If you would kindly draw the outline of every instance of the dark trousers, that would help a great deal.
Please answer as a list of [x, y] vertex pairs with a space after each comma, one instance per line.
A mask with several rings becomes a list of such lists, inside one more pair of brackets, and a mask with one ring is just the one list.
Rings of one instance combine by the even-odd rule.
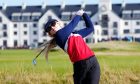
[[74, 84], [99, 84], [100, 76], [100, 67], [98, 62], [95, 56], [91, 56], [90, 58], [80, 61], [79, 61], [73, 64], [75, 65], [73, 65], [74, 71], [74, 75], [73, 76], [74, 80]]

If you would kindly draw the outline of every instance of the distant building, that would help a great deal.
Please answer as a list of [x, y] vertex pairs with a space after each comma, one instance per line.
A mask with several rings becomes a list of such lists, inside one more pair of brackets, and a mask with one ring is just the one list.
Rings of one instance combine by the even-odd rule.
[[[48, 36], [47, 38], [45, 34], [43, 34], [43, 27], [46, 22], [51, 18], [55, 18], [56, 19], [64, 22], [64, 25], [67, 25], [75, 14], [77, 10], [81, 9], [81, 8], [85, 10], [88, 15], [90, 16], [95, 28], [95, 32], [89, 36], [85, 38], [85, 41], [89, 43], [95, 43], [101, 41], [115, 39], [121, 39], [128, 38], [132, 37], [134, 41], [139, 41], [140, 43], [140, 3], [134, 4], [127, 4], [123, 1], [122, 0], [122, 4], [113, 4], [112, 5], [111, 0], [99, 0], [99, 4], [86, 4], [83, 1], [81, 5], [66, 5], [63, 1], [61, 5], [47, 5], [44, 3], [40, 6], [28, 6], [24, 3], [20, 6], [8, 6], [4, 3], [0, 8], [0, 47], [6, 48], [8, 47], [12, 48], [29, 47], [34, 48], [38, 47], [38, 44], [48, 40]], [[77, 30], [85, 27], [84, 21], [80, 21], [76, 29]]]

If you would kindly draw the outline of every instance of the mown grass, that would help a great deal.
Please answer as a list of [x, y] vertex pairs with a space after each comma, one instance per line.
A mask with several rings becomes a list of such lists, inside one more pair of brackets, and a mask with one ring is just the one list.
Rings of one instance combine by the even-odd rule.
[[[72, 80], [73, 70], [72, 65], [66, 53], [61, 50], [55, 51], [51, 51], [49, 54], [49, 60], [47, 63], [43, 54], [37, 59], [37, 65], [35, 66], [32, 65], [32, 60], [38, 52], [35, 52], [35, 50], [1, 50], [0, 53], [0, 84], [73, 84], [73, 78]], [[111, 46], [112, 44], [105, 43], [93, 45], [89, 46], [93, 49], [98, 49], [95, 52], [96, 56], [99, 61], [101, 68], [101, 75], [100, 84], [140, 84], [140, 53], [139, 51], [140, 47], [138, 43], [134, 43], [118, 42], [112, 42], [110, 42], [115, 44], [113, 45], [117, 45], [119, 44], [127, 47], [126, 49], [122, 47], [118, 47], [117, 50], [115, 47]], [[106, 46], [104, 45], [103, 48], [107, 48], [109, 50], [99, 50], [103, 47], [100, 46], [103, 44], [106, 44]], [[109, 44], [111, 45], [110, 46], [109, 48]], [[133, 46], [135, 47], [130, 47]]]

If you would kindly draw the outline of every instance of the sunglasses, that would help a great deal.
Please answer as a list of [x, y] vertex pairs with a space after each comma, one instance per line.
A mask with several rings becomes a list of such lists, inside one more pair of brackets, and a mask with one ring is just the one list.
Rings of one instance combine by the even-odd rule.
[[52, 21], [45, 30], [45, 32], [49, 32], [50, 31], [52, 26], [55, 26], [58, 21], [54, 20], [56, 21]]

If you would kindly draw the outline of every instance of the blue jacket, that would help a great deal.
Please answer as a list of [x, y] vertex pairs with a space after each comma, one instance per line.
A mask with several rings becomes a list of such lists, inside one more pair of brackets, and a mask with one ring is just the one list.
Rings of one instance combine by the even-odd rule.
[[[81, 19], [81, 16], [77, 15], [76, 15], [68, 25], [67, 25], [63, 28], [56, 32], [55, 38], [56, 42], [57, 45], [64, 50], [64, 47], [67, 40], [70, 35], [73, 31], [75, 27], [76, 27], [78, 23]], [[81, 35], [83, 38], [90, 34], [90, 33], [94, 31], [93, 25], [89, 17], [86, 13], [83, 13], [83, 17], [82, 15], [84, 22], [85, 20], [86, 28], [80, 30], [75, 32], [77, 34]]]

